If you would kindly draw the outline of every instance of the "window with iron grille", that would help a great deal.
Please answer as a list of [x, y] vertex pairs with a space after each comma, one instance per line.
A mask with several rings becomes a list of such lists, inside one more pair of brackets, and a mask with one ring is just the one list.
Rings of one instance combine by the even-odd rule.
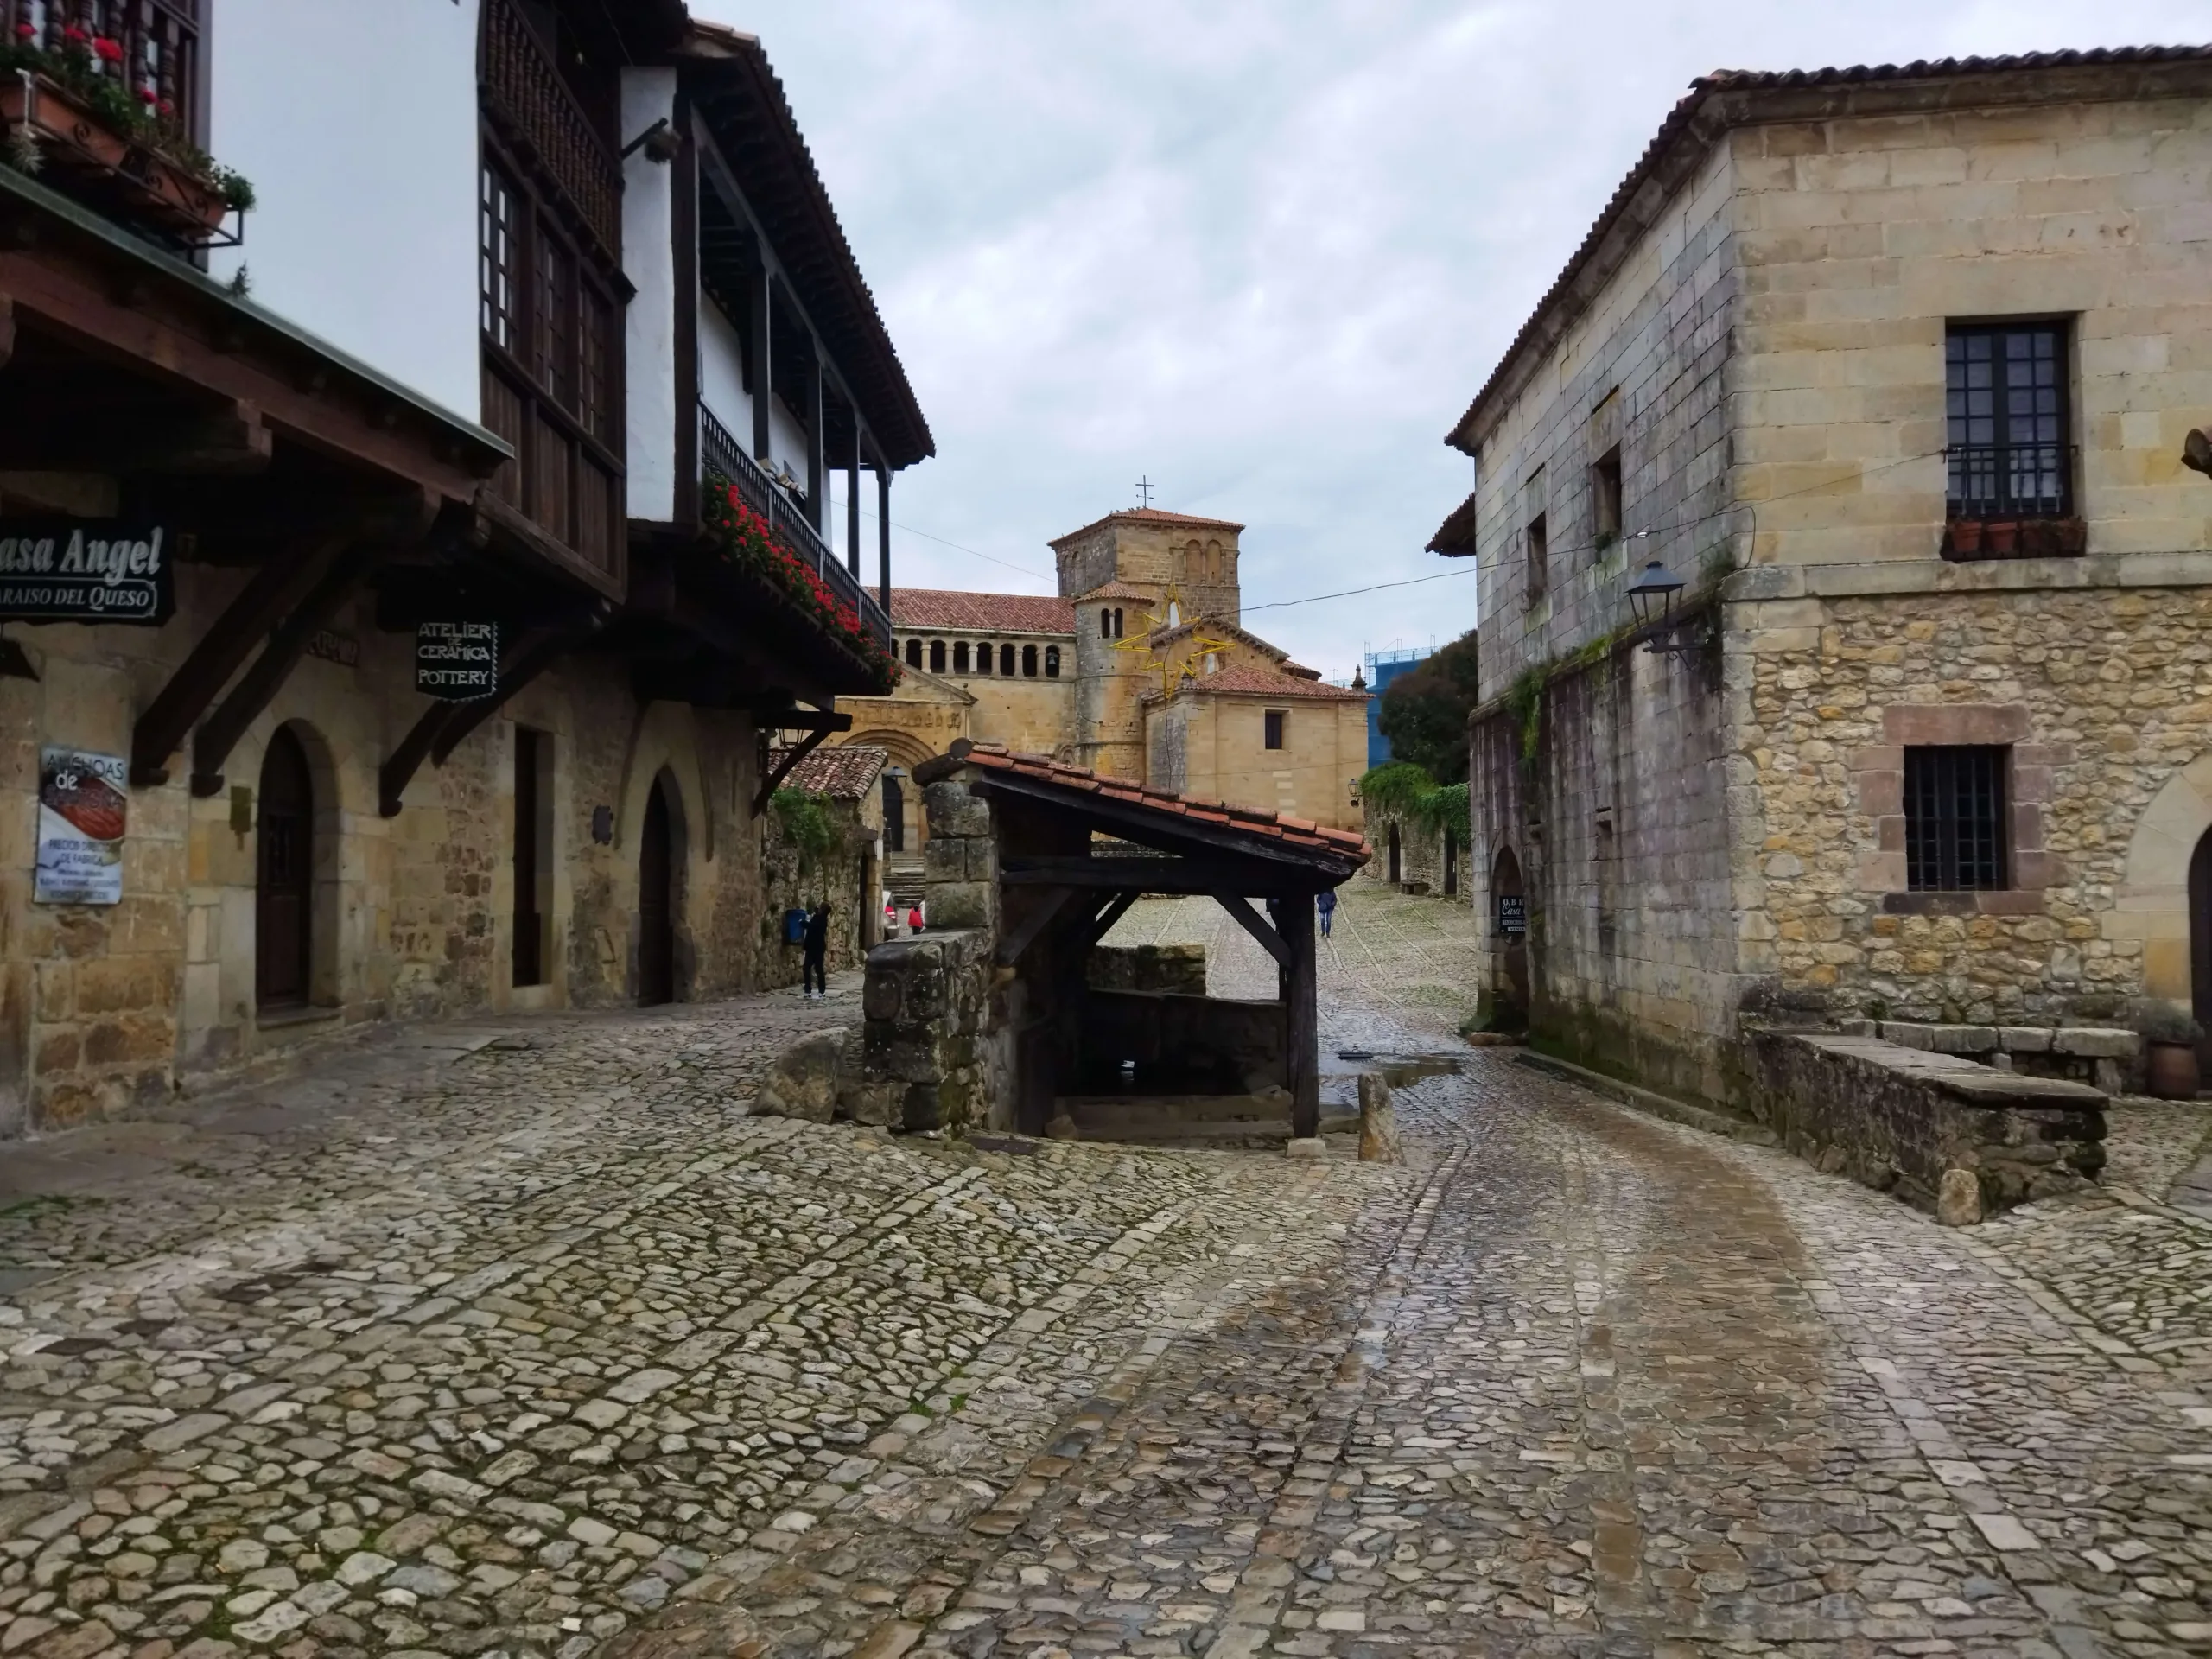
[[1967, 746], [1908, 747], [1904, 753], [1904, 806], [1908, 887], [1913, 891], [2001, 890], [2008, 885], [2005, 780], [2008, 751], [2001, 747]]
[[2022, 324], [1952, 326], [1947, 335], [1948, 510], [1952, 518], [2061, 518], [2072, 516], [2072, 465], [2065, 326], [2055, 321]]

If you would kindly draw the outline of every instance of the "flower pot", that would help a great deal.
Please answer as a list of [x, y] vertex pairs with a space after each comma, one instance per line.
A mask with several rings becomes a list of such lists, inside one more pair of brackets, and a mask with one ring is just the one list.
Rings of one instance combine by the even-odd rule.
[[2053, 521], [2052, 526], [2056, 543], [2056, 551], [2062, 555], [2078, 556], [2086, 551], [2087, 529], [2086, 522], [2078, 517]]
[[2200, 1071], [2195, 1047], [2190, 1043], [2153, 1040], [2147, 1045], [2147, 1088], [2152, 1096], [2166, 1100], [2194, 1100], [2200, 1087]]
[[1972, 557], [1980, 555], [1983, 545], [1985, 525], [1980, 519], [1961, 519], [1953, 521], [1947, 526], [1946, 546], [1950, 554], [1956, 557]]
[[140, 216], [168, 233], [202, 243], [219, 232], [231, 209], [213, 184], [140, 141], [48, 75], [35, 74], [0, 79], [0, 124], [30, 133], [54, 173], [72, 180], [122, 214]]
[[2053, 522], [2047, 519], [2031, 519], [2023, 523], [2020, 528], [2019, 546], [2023, 556], [2047, 556], [2057, 550], [2057, 540]]
[[2019, 527], [2017, 521], [1991, 521], [1985, 527], [1985, 547], [1991, 556], [2004, 557], [2012, 556], [2016, 552]]

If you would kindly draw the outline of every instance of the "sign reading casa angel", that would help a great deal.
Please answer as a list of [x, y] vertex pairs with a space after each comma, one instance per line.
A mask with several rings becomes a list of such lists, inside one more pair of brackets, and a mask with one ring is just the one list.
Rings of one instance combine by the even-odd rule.
[[126, 525], [99, 520], [0, 520], [0, 620], [41, 623], [120, 624], [160, 626], [175, 610], [175, 531], [168, 527]]

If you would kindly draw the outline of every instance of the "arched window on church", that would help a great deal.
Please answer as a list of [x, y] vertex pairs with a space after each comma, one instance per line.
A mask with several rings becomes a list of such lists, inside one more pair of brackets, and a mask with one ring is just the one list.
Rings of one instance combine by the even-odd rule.
[[1206, 543], [1204, 564], [1205, 579], [1207, 582], [1218, 585], [1223, 580], [1222, 547], [1218, 541], [1211, 541]]
[[953, 649], [954, 672], [963, 674], [969, 673], [970, 650], [968, 641], [959, 641], [955, 643]]
[[1025, 677], [1034, 677], [1038, 674], [1037, 648], [1034, 644], [1024, 645], [1022, 652], [1022, 672]]
[[992, 670], [993, 647], [989, 642], [982, 642], [976, 647], [976, 671], [981, 675], [989, 675]]
[[1015, 672], [1015, 647], [1009, 643], [1001, 645], [999, 648], [999, 672], [1003, 677], [1013, 677]]
[[930, 643], [930, 668], [931, 672], [941, 674], [945, 671], [946, 664], [945, 641], [936, 639]]
[[1046, 677], [1058, 677], [1060, 671], [1060, 652], [1058, 646], [1047, 646], [1044, 654], [1044, 671]]
[[922, 665], [922, 642], [918, 639], [910, 639], [906, 642], [905, 653], [906, 665], [919, 670]]
[[1120, 638], [1123, 636], [1123, 611], [1119, 607], [1116, 607], [1113, 612], [1113, 623], [1112, 632], [1114, 637]]
[[1170, 601], [1167, 615], [1167, 626], [1172, 628], [1179, 626], [1181, 620], [1179, 613], [1179, 601]]
[[1099, 619], [1100, 626], [1100, 638], [1112, 638], [1113, 629], [1112, 624], [1113, 615], [1110, 607], [1102, 607]]

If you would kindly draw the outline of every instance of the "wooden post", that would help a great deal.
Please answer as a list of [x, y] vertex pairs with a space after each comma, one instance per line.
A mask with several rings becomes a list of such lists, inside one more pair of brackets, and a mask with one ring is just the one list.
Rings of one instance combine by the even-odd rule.
[[831, 530], [827, 513], [828, 454], [825, 440], [825, 385], [820, 343], [810, 338], [811, 351], [807, 366], [805, 385], [807, 437], [806, 467], [807, 513], [812, 530], [825, 541]]
[[891, 522], [889, 517], [891, 469], [880, 457], [875, 463], [878, 500], [879, 547], [879, 601], [887, 616], [890, 613], [892, 600], [891, 562]]
[[1278, 906], [1279, 925], [1292, 959], [1286, 976], [1286, 1018], [1285, 1084], [1291, 1094], [1293, 1135], [1307, 1140], [1319, 1135], [1317, 989], [1317, 957], [1314, 899], [1309, 893], [1283, 899]]
[[848, 523], [847, 568], [858, 584], [861, 569], [861, 531], [858, 497], [861, 459], [861, 435], [857, 409], [854, 412], [855, 429], [852, 448], [847, 467]]
[[753, 370], [752, 400], [753, 456], [766, 469], [773, 470], [770, 461], [771, 438], [770, 399], [772, 395], [772, 301], [770, 278], [765, 257], [756, 250], [748, 269], [751, 302], [747, 321]]

